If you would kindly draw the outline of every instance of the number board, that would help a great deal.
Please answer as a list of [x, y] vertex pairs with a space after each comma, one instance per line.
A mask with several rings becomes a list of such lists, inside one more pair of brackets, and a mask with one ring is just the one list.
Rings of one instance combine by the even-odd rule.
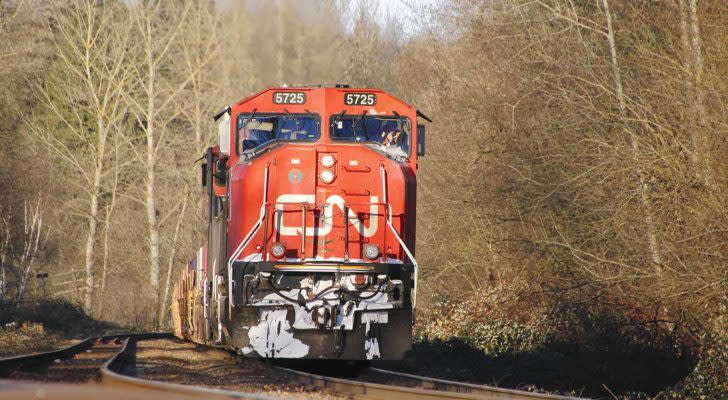
[[361, 93], [349, 92], [344, 95], [344, 101], [345, 105], [351, 105], [372, 106], [376, 104], [377, 98], [376, 94], [372, 93]]
[[306, 92], [273, 92], [273, 104], [306, 104]]

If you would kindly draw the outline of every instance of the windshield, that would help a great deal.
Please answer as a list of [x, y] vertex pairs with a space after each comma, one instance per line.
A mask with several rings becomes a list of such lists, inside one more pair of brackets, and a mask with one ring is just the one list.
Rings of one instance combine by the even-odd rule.
[[256, 148], [272, 141], [314, 141], [319, 138], [320, 126], [318, 116], [312, 115], [280, 114], [281, 115], [262, 115], [249, 114], [245, 115], [239, 115], [237, 121], [237, 142], [238, 154], [248, 150]]
[[410, 124], [409, 119], [403, 117], [381, 116], [357, 115], [336, 115], [331, 118], [331, 127], [330, 134], [332, 140], [341, 141], [364, 142], [375, 143], [381, 145], [388, 153], [404, 157], [408, 156], [410, 152]]

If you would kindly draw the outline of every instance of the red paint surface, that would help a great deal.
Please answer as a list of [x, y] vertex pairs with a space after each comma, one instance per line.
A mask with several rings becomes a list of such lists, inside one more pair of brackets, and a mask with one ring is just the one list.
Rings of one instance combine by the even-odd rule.
[[[379, 245], [383, 258], [369, 262], [385, 262], [387, 258], [405, 261], [406, 256], [386, 224], [384, 198], [380, 168], [386, 171], [386, 183], [393, 224], [408, 247], [414, 252], [415, 232], [416, 167], [416, 110], [398, 99], [380, 90], [328, 88], [271, 88], [245, 99], [231, 107], [231, 143], [229, 192], [230, 198], [230, 223], [228, 227], [228, 256], [232, 255], [238, 245], [258, 220], [263, 199], [265, 167], [269, 167], [267, 199], [267, 221], [238, 259], [268, 250], [273, 242], [281, 242], [287, 247], [287, 258], [307, 258], [342, 259], [347, 247], [344, 228], [348, 226], [348, 250], [350, 259], [364, 259], [362, 248], [366, 242]], [[253, 160], [241, 161], [235, 150], [235, 122], [239, 114], [250, 114], [254, 110], [258, 113], [312, 113], [320, 115], [321, 135], [316, 143], [283, 143]], [[406, 163], [399, 163], [359, 143], [332, 142], [329, 137], [330, 116], [339, 114], [345, 109], [347, 114], [360, 114], [365, 110], [371, 114], [392, 116], [396, 113], [410, 120], [411, 155]], [[305, 255], [302, 251], [303, 243], [302, 234], [285, 235], [274, 226], [275, 202], [282, 197], [306, 196], [312, 199], [305, 214], [306, 224]], [[333, 201], [340, 198], [368, 228], [375, 222], [378, 229], [369, 237], [365, 237], [350, 223], [346, 225], [343, 212]], [[302, 105], [277, 105], [272, 102], [273, 91], [306, 91], [306, 103]], [[378, 94], [377, 104], [373, 106], [346, 106], [343, 99], [345, 92], [372, 92]], [[283, 209], [282, 226], [291, 228], [302, 227], [302, 205], [285, 205]], [[318, 159], [325, 154], [332, 154], [337, 161], [331, 169], [337, 178], [330, 184], [323, 184], [318, 177], [322, 169]], [[315, 227], [322, 228], [320, 217], [327, 207], [332, 208], [331, 229], [324, 235], [313, 235]], [[377, 211], [371, 214], [372, 197], [376, 197]], [[292, 171], [296, 176], [300, 173], [301, 179], [288, 179]], [[276, 260], [272, 255], [263, 255], [263, 259]], [[299, 159], [299, 164], [292, 163], [292, 159]], [[350, 165], [350, 161], [356, 161], [357, 165]]]

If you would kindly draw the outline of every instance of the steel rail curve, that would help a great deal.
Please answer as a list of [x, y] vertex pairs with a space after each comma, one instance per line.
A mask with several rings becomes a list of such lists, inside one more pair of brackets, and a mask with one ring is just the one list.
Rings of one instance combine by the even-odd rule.
[[[88, 338], [70, 346], [44, 352], [0, 358], [0, 377], [20, 368], [52, 363], [58, 359], [68, 359], [92, 347], [94, 342], [124, 338], [119, 350], [106, 360], [99, 369], [103, 386], [113, 388], [118, 395], [120, 390], [128, 390], [131, 399], [135, 394], [144, 395], [156, 393], [163, 397], [167, 396], [183, 398], [228, 399], [232, 398], [269, 400], [274, 398], [253, 393], [209, 388], [144, 379], [132, 375], [136, 365], [136, 342], [140, 340], [172, 338], [172, 333], [140, 333], [138, 334], [119, 334]], [[581, 400], [575, 397], [538, 393], [451, 381], [374, 368], [368, 368], [370, 372], [406, 380], [418, 387], [376, 383], [321, 375], [278, 366], [274, 367], [289, 376], [291, 380], [304, 386], [319, 388], [326, 391], [361, 399], [403, 400], [414, 399], [429, 399], [433, 400], [462, 399], [528, 400], [530, 399]], [[28, 383], [15, 383], [11, 381], [0, 381], [0, 387], [12, 388], [25, 385]], [[87, 389], [79, 387], [78, 398], [94, 398], [83, 394]], [[56, 387], [72, 390], [72, 386], [55, 384]]]
[[168, 333], [141, 333], [137, 334], [133, 333], [120, 333], [108, 335], [89, 337], [78, 342], [70, 345], [46, 351], [27, 354], [23, 354], [0, 358], [0, 378], [13, 371], [25, 367], [51, 363], [57, 359], [63, 360], [71, 358], [77, 354], [91, 348], [98, 341], [106, 341], [133, 336], [151, 338], [162, 337]]
[[419, 387], [411, 387], [376, 383], [325, 376], [283, 367], [276, 367], [280, 370], [292, 375], [297, 382], [309, 386], [316, 386], [340, 394], [352, 396], [356, 398], [378, 400], [399, 400], [422, 399], [440, 400], [455, 399], [477, 399], [518, 400], [541, 399], [568, 400], [583, 400], [579, 398], [515, 390], [450, 381], [396, 372], [375, 368], [369, 368], [370, 371], [408, 379], [412, 381], [417, 381]]
[[587, 400], [584, 398], [524, 391], [520, 390], [501, 388], [492, 386], [467, 383], [435, 378], [421, 376], [377, 368], [369, 368], [369, 371], [375, 372], [380, 374], [409, 379], [418, 381], [423, 388], [428, 389], [472, 394], [482, 396], [479, 398], [485, 398], [497, 400], [536, 399], [571, 400]]
[[[121, 349], [106, 362], [100, 369], [103, 384], [108, 386], [121, 387], [139, 390], [147, 390], [177, 395], [182, 395], [188, 398], [221, 399], [229, 399], [233, 398], [267, 400], [272, 400], [272, 397], [243, 392], [208, 388], [153, 380], [144, 379], [128, 375], [122, 372], [126, 368], [135, 363], [136, 337], [130, 337], [125, 339]], [[163, 337], [173, 337], [170, 333]]]

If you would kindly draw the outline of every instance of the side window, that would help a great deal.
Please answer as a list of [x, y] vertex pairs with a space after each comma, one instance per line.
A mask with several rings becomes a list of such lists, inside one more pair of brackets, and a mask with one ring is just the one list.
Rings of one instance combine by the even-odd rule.
[[275, 139], [276, 119], [269, 117], [256, 117], [252, 118], [240, 118], [238, 124], [238, 140], [239, 152], [255, 148], [267, 143]]

